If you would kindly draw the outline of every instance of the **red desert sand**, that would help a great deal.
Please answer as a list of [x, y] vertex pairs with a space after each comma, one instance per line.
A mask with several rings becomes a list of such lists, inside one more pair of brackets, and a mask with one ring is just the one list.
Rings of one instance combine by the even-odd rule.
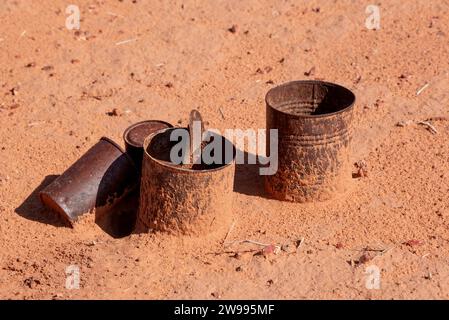
[[[3, 0], [0, 6], [0, 294], [1, 299], [337, 299], [428, 299], [449, 297], [449, 44], [449, 5], [442, 0], [380, 1], [380, 30], [367, 29], [367, 1], [205, 1], [77, 0], [81, 15], [80, 30], [67, 30], [66, 1], [53, 0], [31, 1]], [[270, 88], [289, 81], [303, 79], [328, 81], [344, 85], [356, 94], [351, 161], [351, 189], [330, 201], [303, 203], [280, 202], [266, 196], [260, 175], [249, 166], [237, 167], [233, 195], [233, 219], [218, 233], [194, 236], [160, 233], [118, 235], [91, 215], [72, 228], [66, 227], [61, 218], [43, 207], [37, 194], [105, 135], [124, 146], [123, 131], [133, 123], [153, 118], [186, 127], [190, 110], [198, 108], [210, 128], [266, 128], [264, 96]], [[79, 267], [80, 289], [66, 287], [72, 266]], [[378, 271], [380, 284], [369, 286], [373, 270]]]

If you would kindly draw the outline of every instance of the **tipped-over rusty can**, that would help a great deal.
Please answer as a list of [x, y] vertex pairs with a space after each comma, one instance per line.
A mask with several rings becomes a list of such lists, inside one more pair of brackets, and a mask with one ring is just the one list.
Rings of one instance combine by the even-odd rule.
[[220, 160], [209, 164], [202, 161], [198, 163], [173, 163], [171, 155], [176, 145], [182, 143], [177, 139], [171, 139], [171, 134], [178, 129], [177, 133], [188, 132], [188, 128], [167, 128], [151, 135], [144, 141], [144, 153], [140, 195], [140, 204], [137, 221], [137, 232], [162, 231], [175, 234], [211, 234], [227, 228], [232, 218], [232, 201], [235, 167], [234, 163], [235, 149], [231, 142], [220, 135], [214, 136], [214, 141], [221, 139], [223, 150], [220, 154]]
[[139, 171], [141, 171], [142, 161], [144, 151], [143, 150], [143, 145], [145, 138], [154, 132], [165, 128], [169, 128], [173, 127], [171, 124], [163, 121], [155, 120], [146, 120], [134, 124], [127, 128], [124, 133], [123, 137], [125, 142], [125, 146], [126, 152], [130, 155]]
[[79, 217], [95, 208], [100, 210], [102, 214], [107, 213], [108, 209], [112, 207], [116, 200], [120, 199], [130, 191], [135, 188], [138, 182], [136, 167], [128, 155], [114, 142], [107, 138], [103, 137], [80, 158], [61, 175], [42, 191], [40, 193], [40, 199], [44, 205], [55, 211], [68, 220], [72, 226], [79, 218]]
[[[355, 96], [351, 91], [337, 84], [319, 81], [294, 81], [276, 87], [270, 90], [266, 96], [267, 129], [278, 129], [278, 169], [276, 173], [265, 177], [265, 186], [268, 193], [276, 199], [297, 202], [321, 201], [331, 199], [335, 193], [344, 192], [351, 183], [351, 168], [349, 160], [351, 135], [351, 126]], [[268, 153], [270, 144], [267, 140]]]

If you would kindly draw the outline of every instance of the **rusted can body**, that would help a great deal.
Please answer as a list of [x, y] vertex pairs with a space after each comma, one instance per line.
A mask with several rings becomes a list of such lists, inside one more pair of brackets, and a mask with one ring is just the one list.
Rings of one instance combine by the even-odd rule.
[[136, 168], [129, 156], [114, 142], [107, 138], [103, 137], [80, 158], [61, 175], [42, 191], [40, 193], [40, 199], [44, 205], [55, 211], [68, 220], [71, 225], [77, 221], [79, 217], [95, 208], [100, 209], [104, 209], [105, 214], [108, 208], [112, 206], [116, 200], [124, 196], [130, 191], [136, 187], [138, 181]]
[[125, 142], [125, 147], [126, 151], [133, 160], [140, 173], [141, 170], [143, 154], [143, 144], [146, 137], [155, 132], [164, 128], [170, 128], [173, 126], [171, 124], [163, 121], [157, 120], [146, 120], [134, 124], [127, 128], [124, 133], [123, 138]]
[[[265, 187], [267, 192], [276, 199], [295, 202], [324, 201], [330, 199], [337, 193], [344, 192], [351, 183], [350, 149], [351, 133], [351, 127], [355, 97], [351, 91], [339, 85], [320, 81], [295, 81], [281, 85], [270, 90], [266, 96], [267, 129], [278, 129], [278, 171], [273, 175], [265, 177]], [[267, 150], [270, 145], [267, 141]]]
[[213, 233], [228, 227], [232, 217], [232, 199], [235, 168], [234, 162], [235, 152], [232, 156], [231, 161], [222, 164], [208, 165], [175, 165], [170, 160], [169, 153], [175, 142], [171, 142], [169, 137], [172, 130], [184, 130], [179, 128], [172, 128], [159, 131], [145, 139], [144, 150], [143, 167], [140, 192], [140, 204], [137, 221], [137, 232], [161, 231], [176, 234], [191, 234], [195, 235]]

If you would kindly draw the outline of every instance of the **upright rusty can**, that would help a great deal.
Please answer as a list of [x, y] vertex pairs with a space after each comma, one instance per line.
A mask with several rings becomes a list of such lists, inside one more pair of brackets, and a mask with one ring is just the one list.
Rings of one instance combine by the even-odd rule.
[[173, 130], [188, 130], [184, 128], [166, 128], [151, 135], [144, 141], [144, 152], [140, 194], [140, 204], [137, 222], [137, 232], [162, 231], [174, 234], [191, 234], [195, 235], [213, 233], [228, 227], [232, 218], [232, 199], [235, 167], [234, 162], [235, 150], [231, 142], [220, 136], [233, 153], [229, 160], [224, 159], [222, 163], [212, 164], [173, 164], [170, 158], [170, 152], [173, 146], [179, 142], [170, 141], [170, 136]]
[[146, 137], [152, 133], [164, 128], [174, 127], [169, 123], [164, 121], [156, 120], [147, 120], [145, 121], [137, 122], [126, 129], [123, 136], [125, 143], [125, 148], [128, 155], [132, 158], [138, 169], [139, 173], [141, 172], [143, 153], [143, 143]]
[[[278, 129], [278, 169], [276, 173], [265, 177], [265, 187], [268, 193], [276, 199], [295, 202], [323, 201], [330, 199], [337, 193], [345, 191], [351, 182], [351, 169], [349, 160], [351, 135], [351, 126], [355, 96], [351, 91], [339, 85], [321, 81], [293, 81], [271, 89], [266, 96], [267, 129]], [[269, 153], [270, 144], [267, 139], [267, 149]]]
[[135, 188], [138, 182], [137, 173], [137, 169], [129, 156], [114, 142], [107, 138], [103, 137], [80, 158], [61, 175], [42, 191], [40, 193], [40, 198], [43, 204], [58, 213], [63, 217], [72, 225], [84, 214], [95, 208], [101, 209], [102, 214], [106, 214], [116, 201]]

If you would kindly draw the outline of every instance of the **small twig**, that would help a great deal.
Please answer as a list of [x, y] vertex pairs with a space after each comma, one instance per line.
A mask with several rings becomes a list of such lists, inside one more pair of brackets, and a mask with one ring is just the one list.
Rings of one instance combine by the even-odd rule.
[[430, 123], [426, 121], [420, 121], [416, 123], [420, 124], [418, 125], [422, 125], [424, 126], [433, 134], [437, 134], [438, 132], [436, 128]]
[[263, 243], [256, 241], [248, 239], [246, 240], [244, 240], [239, 243], [248, 243], [257, 245], [265, 247], [271, 245], [269, 244]]
[[385, 253], [393, 248], [394, 246], [389, 248], [383, 249], [372, 248], [368, 246], [364, 247], [358, 249], [356, 248], [352, 249], [348, 249], [351, 251], [364, 252], [378, 252], [382, 254]]
[[28, 127], [32, 127], [40, 125], [45, 123], [47, 121], [34, 121], [36, 122], [32, 122], [28, 123]]
[[220, 106], [219, 111], [223, 119], [224, 120], [225, 120], [225, 116], [223, 111], [221, 107]]
[[236, 221], [237, 220], [234, 220], [229, 229], [225, 237], [222, 242], [223, 246], [224, 245], [229, 235], [232, 231], [235, 225]]
[[382, 255], [383, 255], [394, 248], [396, 246], [392, 246], [390, 247], [385, 249], [379, 254]]
[[385, 252], [386, 249], [376, 249], [367, 247], [367, 248], [362, 249], [362, 251], [369, 252], [380, 252], [381, 254]]
[[119, 17], [125, 17], [122, 15], [118, 14], [108, 11], [107, 14], [112, 16]]
[[388, 248], [382, 250], [372, 249], [367, 248], [365, 251], [370, 251], [379, 252], [370, 260], [373, 260], [379, 257], [384, 255], [386, 253], [394, 248], [396, 246], [392, 246]]
[[433, 121], [449, 121], [449, 117], [439, 116], [435, 116], [437, 117], [431, 117], [425, 120], [426, 122]]
[[437, 134], [438, 132], [436, 128], [429, 122], [432, 121], [444, 121], [449, 119], [445, 117], [433, 117], [429, 118], [424, 121], [417, 121], [415, 122], [411, 120], [401, 121], [395, 124], [399, 127], [404, 127], [413, 123], [417, 123], [416, 124], [425, 126], [432, 134]]
[[135, 41], [138, 39], [136, 38], [132, 38], [134, 39], [130, 39], [122, 41], [116, 43], [116, 45], [120, 45]]
[[242, 243], [246, 243], [255, 244], [256, 245], [265, 247], [271, 245], [269, 244], [263, 243], [256, 241], [248, 239], [244, 239], [246, 240], [239, 240], [233, 241], [225, 245], [229, 245], [237, 243], [242, 244]]
[[416, 94], [418, 96], [431, 84], [427, 83], [417, 91]]
[[236, 250], [238, 251], [231, 250], [215, 252], [213, 252], [205, 253], [208, 255], [214, 255], [216, 256], [224, 254], [234, 254], [251, 253], [258, 252], [261, 250], [257, 249], [250, 249], [246, 250]]

